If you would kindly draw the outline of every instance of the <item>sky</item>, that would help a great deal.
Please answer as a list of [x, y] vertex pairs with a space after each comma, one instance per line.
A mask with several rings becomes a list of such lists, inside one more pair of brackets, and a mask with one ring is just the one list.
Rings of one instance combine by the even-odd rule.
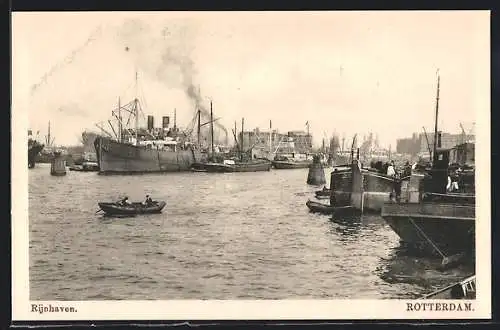
[[[77, 144], [83, 130], [98, 130], [94, 124], [110, 119], [119, 99], [122, 105], [138, 95], [145, 115], [152, 114], [159, 126], [163, 115], [173, 116], [174, 108], [179, 126], [187, 126], [192, 122], [197, 102], [207, 110], [212, 99], [214, 116], [229, 130], [245, 118], [245, 130], [257, 127], [267, 131], [271, 119], [273, 128], [283, 132], [290, 130], [305, 130], [308, 121], [316, 145], [321, 144], [321, 139], [335, 133], [348, 139], [373, 132], [377, 134], [382, 145], [395, 147], [398, 138], [411, 136], [412, 132], [433, 131], [438, 68], [440, 77], [439, 126], [445, 132], [460, 133], [460, 122], [468, 130], [481, 113], [489, 112], [490, 82], [489, 11], [416, 11], [322, 12], [129, 12], [12, 13], [12, 103], [13, 111], [27, 113], [30, 129], [44, 136], [49, 122], [57, 145]], [[135, 71], [139, 77], [135, 85]]]

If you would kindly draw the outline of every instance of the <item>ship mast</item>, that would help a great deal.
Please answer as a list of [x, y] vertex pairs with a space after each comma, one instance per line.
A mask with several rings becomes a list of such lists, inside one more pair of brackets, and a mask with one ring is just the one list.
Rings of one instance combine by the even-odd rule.
[[307, 132], [306, 141], [303, 143], [305, 144], [306, 156], [306, 158], [308, 153], [312, 148], [312, 139], [310, 135], [310, 128], [309, 121], [306, 122]]
[[242, 162], [243, 160], [244, 143], [244, 118], [242, 118], [241, 127], [241, 151], [240, 158]]
[[462, 131], [461, 138], [461, 144], [464, 144], [466, 141], [466, 133], [463, 126], [461, 122], [460, 121], [459, 125]]
[[433, 155], [433, 164], [436, 160], [437, 141], [438, 139], [438, 117], [439, 99], [440, 85], [440, 81], [439, 68], [437, 71], [437, 91], [436, 96], [435, 115], [435, 119], [434, 136]]
[[200, 151], [201, 149], [201, 141], [200, 137], [201, 131], [201, 111], [202, 110], [198, 109], [198, 119], [197, 136], [198, 144]]
[[122, 124], [121, 111], [121, 107], [120, 96], [118, 99], [118, 131], [119, 129], [118, 138], [120, 143], [124, 142], [123, 141], [122, 136]]
[[427, 133], [424, 126], [423, 128], [422, 126], [424, 133], [424, 134], [426, 141], [429, 153], [430, 162], [431, 160], [432, 162], [432, 154], [433, 156], [432, 152], [428, 138]]
[[51, 133], [50, 120], [48, 123], [48, 129], [47, 142], [46, 140], [47, 147], [51, 147]]
[[269, 157], [271, 157], [272, 151], [272, 122], [270, 119], [270, 123], [269, 140]]
[[235, 120], [234, 125], [234, 129], [233, 133], [236, 144], [236, 149], [239, 153], [240, 147], [237, 137], [237, 124]]
[[139, 112], [138, 105], [137, 92], [138, 74], [137, 70], [136, 69], [135, 76], [135, 84], [136, 96], [134, 101], [135, 115], [135, 144], [136, 146], [139, 144], [138, 137], [138, 129], [139, 123], [138, 125]]
[[176, 108], [174, 108], [174, 133], [176, 130]]
[[212, 104], [212, 100], [210, 100], [210, 121], [211, 139], [211, 156], [214, 157], [214, 137], [213, 120], [213, 113]]

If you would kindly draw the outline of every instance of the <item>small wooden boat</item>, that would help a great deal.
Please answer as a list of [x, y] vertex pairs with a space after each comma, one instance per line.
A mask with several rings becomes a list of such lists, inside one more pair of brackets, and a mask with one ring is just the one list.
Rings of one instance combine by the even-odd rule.
[[108, 215], [126, 215], [145, 214], [160, 213], [167, 203], [163, 201], [156, 201], [152, 204], [147, 206], [141, 203], [133, 203], [130, 205], [122, 205], [117, 203], [103, 202], [98, 203], [100, 209]]
[[306, 205], [309, 209], [311, 212], [315, 212], [325, 214], [332, 214], [340, 212], [348, 211], [352, 211], [355, 209], [351, 206], [332, 206], [328, 204], [325, 204], [308, 200], [306, 203]]
[[312, 161], [306, 160], [299, 161], [291, 160], [276, 160], [272, 161], [272, 164], [275, 169], [292, 169], [309, 168], [309, 167], [312, 163]]
[[476, 280], [475, 275], [467, 278], [463, 280], [424, 296], [423, 299], [475, 299], [476, 295]]

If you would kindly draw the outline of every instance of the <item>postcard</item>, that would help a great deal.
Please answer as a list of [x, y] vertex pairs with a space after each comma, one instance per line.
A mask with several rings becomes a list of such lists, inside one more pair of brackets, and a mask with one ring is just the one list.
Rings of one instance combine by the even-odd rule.
[[389, 11], [175, 12], [14, 12], [12, 18], [12, 320], [238, 320], [487, 319], [491, 317], [490, 166], [490, 11]]

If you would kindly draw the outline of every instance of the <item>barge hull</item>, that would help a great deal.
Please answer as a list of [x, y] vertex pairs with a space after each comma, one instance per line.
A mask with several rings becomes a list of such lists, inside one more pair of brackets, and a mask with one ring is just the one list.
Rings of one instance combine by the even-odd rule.
[[351, 169], [334, 170], [331, 174], [331, 199], [338, 205], [350, 205], [362, 212], [367, 212], [380, 213], [384, 204], [389, 201], [395, 186], [395, 180], [385, 175], [361, 169], [361, 164], [355, 160], [351, 165]]
[[468, 205], [444, 204], [446, 203], [397, 204], [385, 204], [382, 211], [382, 216], [395, 233], [399, 236], [402, 242], [412, 247], [433, 250], [432, 245], [428, 242], [429, 238], [440, 250], [449, 255], [464, 252], [473, 252], [475, 245], [475, 207]]
[[203, 169], [207, 172], [227, 173], [230, 172], [251, 172], [266, 171], [270, 171], [271, 167], [271, 163], [262, 163], [234, 165], [216, 164], [205, 164]]
[[289, 162], [277, 161], [273, 161], [272, 164], [273, 165], [275, 169], [291, 169], [308, 168], [313, 163], [311, 162]]

